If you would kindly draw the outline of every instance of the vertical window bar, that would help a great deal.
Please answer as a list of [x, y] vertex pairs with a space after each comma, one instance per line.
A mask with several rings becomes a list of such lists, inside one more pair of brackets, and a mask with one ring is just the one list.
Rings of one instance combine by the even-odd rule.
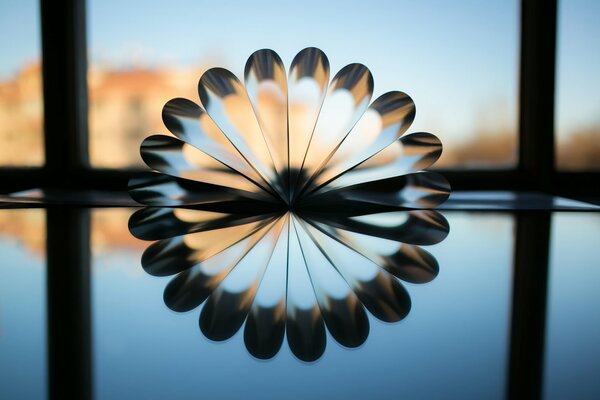
[[85, 0], [66, 0], [58, 2], [47, 0], [40, 0], [42, 43], [43, 87], [45, 116], [44, 126], [46, 170], [49, 174], [45, 185], [60, 186], [73, 185], [76, 175], [88, 162], [87, 119], [87, 96], [86, 73], [87, 65], [86, 42], [86, 25]]
[[536, 190], [553, 191], [555, 173], [554, 158], [554, 100], [557, 6], [557, 0], [522, 0], [521, 7], [521, 36], [520, 75], [519, 168], [524, 174], [526, 187]]

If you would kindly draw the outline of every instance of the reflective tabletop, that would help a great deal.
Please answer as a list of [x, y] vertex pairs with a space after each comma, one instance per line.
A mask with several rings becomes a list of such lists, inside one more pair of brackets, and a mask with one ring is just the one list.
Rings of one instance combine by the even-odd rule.
[[[600, 291], [600, 213], [575, 203], [555, 201], [551, 207], [515, 207], [515, 203], [487, 208], [480, 198], [459, 196], [438, 211], [402, 211], [362, 215], [314, 215], [300, 218], [288, 213], [257, 218], [194, 210], [177, 213], [169, 209], [4, 203], [0, 213], [0, 399], [46, 399], [52, 385], [72, 385], [78, 393], [98, 399], [144, 398], [287, 399], [361, 398], [478, 399], [514, 398], [515, 387], [526, 385], [534, 397], [592, 399], [600, 397]], [[520, 206], [536, 203], [526, 197]]]

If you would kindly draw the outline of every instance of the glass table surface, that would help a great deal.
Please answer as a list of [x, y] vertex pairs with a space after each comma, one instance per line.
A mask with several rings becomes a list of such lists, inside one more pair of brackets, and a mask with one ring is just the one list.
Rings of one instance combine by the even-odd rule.
[[[143, 235], [169, 241], [177, 234], [165, 232], [173, 223], [149, 228], [141, 222], [163, 218], [164, 214], [141, 215], [139, 208], [22, 205], [0, 209], [0, 399], [46, 399], [53, 385], [68, 384], [96, 399], [153, 399], [206, 397], [216, 399], [341, 399], [346, 398], [489, 399], [513, 397], [515, 385], [530, 384], [533, 395], [548, 399], [600, 399], [600, 265], [600, 213], [567, 203], [558, 208], [519, 210], [509, 207], [460, 207], [460, 195], [452, 206], [438, 212], [448, 228], [444, 234], [415, 224], [406, 227], [423, 235], [402, 253], [407, 257], [423, 248], [428, 265], [419, 270], [395, 271], [387, 264], [386, 281], [372, 290], [373, 275], [366, 278], [354, 259], [334, 246], [332, 237], [347, 250], [362, 249], [362, 255], [384, 257], [396, 239], [355, 224], [406, 225], [412, 217], [431, 222], [432, 215], [399, 216], [308, 225], [289, 217], [277, 220], [246, 258], [251, 261], [224, 269], [234, 256], [226, 252], [266, 228], [258, 224], [251, 235], [239, 234], [239, 222], [208, 229], [212, 236], [186, 232], [194, 252], [181, 257], [148, 250], [154, 241], [135, 238]], [[195, 280], [203, 271], [206, 294], [195, 299], [188, 285], [174, 296], [172, 281], [191, 268]], [[257, 279], [245, 281], [243, 275], [261, 263], [270, 271], [280, 254], [287, 254], [286, 278], [258, 271]], [[313, 292], [294, 294], [302, 273], [294, 278], [292, 258], [304, 260]], [[299, 310], [308, 307], [313, 300], [312, 332], [297, 333], [292, 322], [303, 320]], [[278, 295], [287, 308], [272, 307], [268, 318], [279, 318], [280, 325], [264, 322], [255, 303], [280, 304], [272, 299]], [[394, 284], [403, 292], [394, 300], [384, 299], [383, 287]], [[179, 215], [178, 223], [204, 224], [204, 216]], [[272, 231], [279, 232], [268, 247], [261, 245]], [[278, 338], [263, 337], [266, 324]], [[318, 244], [312, 254], [308, 248], [311, 237]], [[336, 232], [319, 238], [334, 224]], [[351, 290], [336, 282], [341, 275]], [[134, 235], [137, 224], [147, 230]], [[197, 254], [215, 249], [210, 257]], [[186, 264], [170, 270], [173, 262]], [[297, 310], [288, 305], [297, 300]]]

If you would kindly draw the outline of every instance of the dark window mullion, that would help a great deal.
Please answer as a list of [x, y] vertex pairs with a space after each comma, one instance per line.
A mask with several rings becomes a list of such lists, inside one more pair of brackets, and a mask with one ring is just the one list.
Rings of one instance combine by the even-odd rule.
[[[48, 398], [53, 399], [63, 399], [67, 398], [88, 399], [92, 397], [92, 372], [91, 327], [89, 215], [89, 210], [57, 206], [47, 209], [47, 249], [48, 359]], [[86, 77], [87, 69], [85, 0], [65, 0], [61, 1], [41, 0], [42, 61], [43, 71], [45, 164], [43, 187], [79, 188], [85, 179], [81, 173], [88, 164], [87, 111], [87, 90]]]
[[519, 169], [523, 173], [527, 186], [532, 189], [548, 191], [554, 191], [555, 176], [554, 155], [554, 106], [557, 0], [521, 0], [521, 39], [520, 62], [520, 109], [519, 132]]
[[75, 184], [75, 177], [88, 163], [87, 112], [87, 89], [86, 78], [87, 68], [86, 37], [86, 16], [84, 0], [66, 0], [58, 2], [49, 0], [41, 0], [42, 63], [43, 67], [44, 121], [45, 155], [46, 159], [47, 185], [56, 186], [67, 186]]

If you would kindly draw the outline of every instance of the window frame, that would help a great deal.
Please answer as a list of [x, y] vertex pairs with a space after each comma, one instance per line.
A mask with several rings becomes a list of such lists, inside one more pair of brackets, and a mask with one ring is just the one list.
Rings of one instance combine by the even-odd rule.
[[[41, 167], [0, 167], [1, 190], [8, 192], [41, 186], [74, 189], [125, 190], [128, 179], [139, 174], [141, 170], [116, 170], [91, 168], [88, 155], [87, 102], [87, 61], [85, 0], [66, 0], [59, 2], [40, 0], [41, 4], [44, 114], [45, 165]], [[521, 0], [521, 11], [518, 163], [513, 169], [440, 170], [457, 190], [537, 190], [560, 195], [599, 195], [600, 172], [558, 172], [555, 167], [554, 112], [557, 0]], [[76, 398], [90, 398], [92, 388], [89, 322], [90, 318], [89, 253], [89, 213], [82, 209], [66, 210], [55, 208], [48, 217], [48, 298], [49, 310], [55, 318], [66, 320], [73, 329], [64, 330], [61, 324], [49, 324], [49, 345], [69, 351], [51, 353], [49, 363], [52, 383], [51, 397], [61, 397], [60, 388], [72, 391]], [[519, 398], [520, 388], [532, 398], [540, 398], [547, 286], [548, 251], [550, 227], [548, 211], [522, 215], [517, 220], [513, 292], [509, 389], [508, 398]], [[80, 379], [73, 381], [72, 365], [78, 366]], [[57, 356], [74, 353], [72, 358], [63, 362]], [[75, 302], [81, 306], [74, 310], [68, 307]], [[58, 284], [67, 283], [66, 289]]]
[[[4, 183], [1, 191], [8, 192], [35, 187], [51, 187], [71, 189], [125, 190], [129, 179], [141, 173], [141, 169], [112, 169], [94, 168], [89, 164], [88, 127], [86, 0], [66, 0], [58, 3], [47, 0], [40, 0], [43, 78], [45, 165], [41, 167], [0, 167], [0, 177]], [[572, 197], [585, 196], [600, 196], [600, 172], [564, 172], [556, 170], [555, 157], [555, 132], [554, 128], [557, 13], [557, 0], [521, 0], [520, 27], [518, 157], [516, 167], [495, 169], [435, 169], [447, 177], [455, 190], [531, 190]]]

